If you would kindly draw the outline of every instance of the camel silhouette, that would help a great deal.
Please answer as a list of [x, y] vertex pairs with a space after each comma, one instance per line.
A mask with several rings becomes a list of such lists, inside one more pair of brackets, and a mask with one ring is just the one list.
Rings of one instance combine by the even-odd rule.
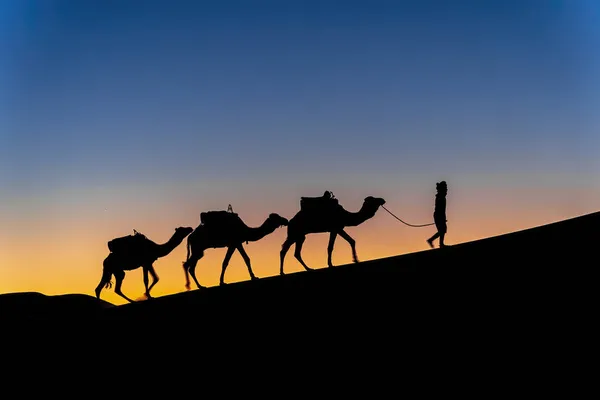
[[201, 224], [191, 233], [187, 239], [187, 257], [183, 265], [186, 281], [185, 288], [190, 291], [190, 280], [190, 274], [199, 289], [204, 288], [198, 281], [196, 277], [195, 270], [197, 263], [204, 255], [205, 250], [211, 248], [228, 248], [222, 264], [222, 269], [220, 277], [220, 285], [225, 285], [224, 278], [226, 269], [231, 258], [235, 250], [238, 250], [244, 261], [247, 267], [252, 280], [258, 279], [252, 271], [250, 259], [243, 247], [243, 242], [252, 242], [257, 241], [270, 234], [280, 227], [288, 224], [288, 220], [275, 213], [271, 213], [265, 221], [259, 227], [248, 227], [241, 219], [237, 218], [234, 223], [215, 224]]
[[[319, 206], [312, 206], [312, 208], [301, 209], [289, 222], [287, 229], [287, 237], [282, 246], [280, 253], [280, 275], [284, 275], [284, 261], [286, 254], [292, 245], [295, 244], [295, 257], [307, 271], [312, 269], [302, 260], [301, 251], [307, 234], [330, 232], [328, 247], [328, 267], [333, 267], [332, 256], [335, 240], [338, 235], [345, 239], [350, 245], [352, 250], [353, 262], [358, 262], [354, 239], [343, 230], [347, 226], [357, 226], [374, 216], [379, 207], [385, 204], [385, 199], [370, 196], [366, 197], [361, 208], [358, 212], [350, 212], [346, 210], [338, 203], [337, 199], [332, 200], [327, 193], [323, 197], [324, 202]], [[313, 199], [322, 199], [320, 198], [302, 198], [302, 201]]]
[[[162, 244], [158, 244], [144, 237], [144, 241], [142, 245], [136, 247], [130, 251], [111, 252], [105, 259], [103, 263], [103, 273], [100, 282], [95, 290], [96, 297], [100, 299], [100, 294], [103, 288], [109, 288], [112, 286], [111, 277], [113, 274], [116, 280], [114, 292], [128, 301], [134, 302], [122, 293], [121, 288], [122, 283], [125, 276], [125, 271], [130, 271], [142, 267], [144, 283], [146, 291], [145, 294], [150, 299], [150, 291], [159, 280], [153, 265], [156, 260], [169, 254], [193, 231], [193, 227], [178, 227], [170, 239], [166, 242]], [[148, 287], [148, 274], [152, 275], [153, 280], [152, 284]]]

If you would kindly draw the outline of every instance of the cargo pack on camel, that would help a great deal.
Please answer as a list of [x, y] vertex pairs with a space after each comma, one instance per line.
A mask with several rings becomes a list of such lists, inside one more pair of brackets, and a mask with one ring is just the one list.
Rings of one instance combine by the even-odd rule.
[[331, 191], [325, 191], [322, 196], [314, 197], [301, 197], [300, 203], [300, 207], [302, 211], [318, 211], [320, 212], [332, 210], [339, 206], [339, 201], [335, 197]]
[[245, 225], [237, 213], [234, 213], [230, 205], [227, 211], [221, 210], [208, 211], [200, 213], [200, 221], [202, 225], [213, 227], [226, 227], [230, 227], [238, 225], [242, 226]]
[[134, 234], [116, 238], [109, 241], [108, 246], [110, 252], [115, 253], [120, 253], [136, 251], [141, 247], [148, 244], [150, 242], [145, 235], [134, 230]]

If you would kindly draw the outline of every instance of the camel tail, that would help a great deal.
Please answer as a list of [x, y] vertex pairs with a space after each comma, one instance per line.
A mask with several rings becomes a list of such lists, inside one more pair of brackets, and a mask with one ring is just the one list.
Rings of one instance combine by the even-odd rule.
[[100, 295], [103, 288], [107, 288], [107, 289], [112, 287], [112, 284], [111, 279], [112, 275], [111, 271], [107, 268], [107, 262], [105, 259], [104, 264], [104, 266], [102, 276], [100, 281], [98, 285], [95, 290], [96, 297], [100, 299]]
[[112, 287], [112, 283], [111, 279], [113, 274], [112, 275], [111, 262], [112, 258], [111, 257], [112, 253], [104, 260], [103, 265], [103, 272], [101, 280], [97, 288], [97, 291], [102, 289], [100, 288], [105, 288], [107, 289]]

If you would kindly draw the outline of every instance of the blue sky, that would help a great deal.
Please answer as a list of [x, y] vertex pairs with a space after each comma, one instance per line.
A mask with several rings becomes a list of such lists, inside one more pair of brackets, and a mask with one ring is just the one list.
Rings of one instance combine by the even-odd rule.
[[3, 130], [2, 185], [58, 183], [144, 179], [151, 171], [163, 179], [188, 179], [201, 174], [240, 180], [251, 174], [276, 180], [296, 176], [298, 169], [314, 175], [331, 164], [348, 172], [451, 168], [457, 172], [479, 168], [494, 170], [542, 168], [577, 169], [591, 167], [597, 146], [598, 72], [598, 18], [598, 6], [591, 1], [411, 2], [306, 1], [302, 2], [248, 1], [200, 2], [175, 1], [48, 1], [3, 3], [4, 18], [11, 20], [4, 26], [0, 75], [3, 91]]

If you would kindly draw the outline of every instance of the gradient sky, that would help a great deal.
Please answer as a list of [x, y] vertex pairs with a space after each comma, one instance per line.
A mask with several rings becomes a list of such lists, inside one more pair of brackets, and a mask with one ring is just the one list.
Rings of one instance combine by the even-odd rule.
[[[436, 181], [448, 180], [448, 245], [519, 230], [599, 210], [600, 194], [600, 3], [594, 0], [402, 1], [267, 1], [87, 0], [39, 1], [0, 1], [0, 293], [34, 291], [49, 294], [92, 293], [100, 278], [107, 240], [139, 230], [157, 242], [167, 241], [176, 226], [198, 226], [200, 211], [233, 207], [250, 226], [260, 225], [271, 211], [290, 218], [298, 211], [300, 196], [317, 196], [330, 189], [348, 210], [358, 210], [368, 194], [386, 198], [388, 209], [411, 224], [431, 223]], [[380, 210], [372, 220], [347, 231], [356, 239], [359, 258], [370, 259], [423, 250], [434, 228], [410, 228]], [[278, 274], [278, 253], [286, 231], [282, 229], [246, 247], [258, 277]], [[155, 296], [184, 290], [185, 244], [154, 264], [161, 280], [154, 290]], [[206, 285], [216, 285], [225, 249], [213, 249], [199, 262], [198, 277]], [[315, 268], [325, 266], [327, 235], [311, 235], [304, 245], [304, 259]], [[133, 299], [143, 294], [142, 270], [127, 273], [122, 290]], [[240, 256], [235, 253], [226, 279], [231, 282], [249, 278]], [[333, 258], [336, 264], [351, 262], [350, 246], [339, 238]], [[288, 272], [302, 270], [291, 251], [285, 263]], [[117, 304], [124, 303], [111, 289], [103, 291], [103, 298]]]

